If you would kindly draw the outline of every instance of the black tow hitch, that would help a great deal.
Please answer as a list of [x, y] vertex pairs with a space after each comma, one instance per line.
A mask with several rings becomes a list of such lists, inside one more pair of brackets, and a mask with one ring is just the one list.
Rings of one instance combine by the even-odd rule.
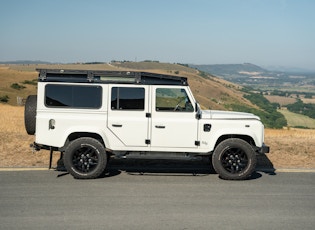
[[[49, 160], [49, 164], [48, 169], [51, 169], [52, 167], [52, 163], [54, 151], [59, 150], [56, 148], [51, 146], [41, 145], [40, 145], [34, 142], [35, 143], [30, 144], [31, 150], [32, 148], [32, 151], [33, 155], [36, 151], [40, 151], [42, 149], [49, 150], [50, 152]], [[60, 159], [58, 160], [62, 161], [63, 159], [63, 152], [60, 152]]]
[[32, 153], [37, 152], [35, 151], [40, 151], [41, 149], [41, 147], [34, 142], [35, 143], [30, 144], [30, 148], [32, 149]]

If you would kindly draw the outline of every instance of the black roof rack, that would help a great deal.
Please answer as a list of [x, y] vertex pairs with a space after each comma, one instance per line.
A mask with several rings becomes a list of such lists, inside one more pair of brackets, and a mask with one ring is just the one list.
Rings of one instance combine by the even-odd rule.
[[158, 85], [188, 85], [187, 78], [169, 75], [153, 73], [146, 72], [124, 71], [114, 71], [92, 70], [79, 70], [57, 69], [36, 69], [39, 73], [38, 81], [45, 82], [62, 82], [85, 83], [100, 83], [107, 84], [111, 83], [128, 84]]

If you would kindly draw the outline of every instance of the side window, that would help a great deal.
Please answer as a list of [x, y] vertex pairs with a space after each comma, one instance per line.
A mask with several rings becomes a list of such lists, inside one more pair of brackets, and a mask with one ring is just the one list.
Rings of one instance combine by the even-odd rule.
[[192, 112], [195, 110], [194, 109], [188, 96], [185, 90], [186, 89], [172, 88], [157, 88], [156, 91], [156, 111], [166, 111], [187, 112]]
[[45, 105], [48, 107], [76, 108], [85, 108], [89, 109], [92, 108], [96, 109], [101, 107], [102, 103], [102, 86], [91, 86], [69, 85], [60, 85], [48, 84], [45, 88]]
[[143, 88], [127, 87], [113, 87], [111, 91], [111, 109], [114, 110], [144, 110], [145, 98], [145, 89]]

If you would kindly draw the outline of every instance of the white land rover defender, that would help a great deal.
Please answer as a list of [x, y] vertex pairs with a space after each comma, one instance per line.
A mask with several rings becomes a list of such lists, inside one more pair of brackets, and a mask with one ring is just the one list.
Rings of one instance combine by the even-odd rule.
[[64, 154], [63, 160], [67, 171], [75, 178], [86, 179], [97, 178], [105, 170], [109, 157], [165, 159], [172, 158], [193, 158], [199, 156], [212, 156], [212, 164], [217, 173], [224, 179], [237, 180], [246, 179], [254, 172], [257, 160], [256, 154], [269, 153], [269, 147], [264, 144], [264, 127], [259, 117], [252, 114], [246, 113], [206, 110], [201, 110], [188, 85], [187, 78], [146, 72], [70, 70], [50, 69], [36, 69], [39, 73], [38, 84], [38, 93], [28, 97], [25, 107], [25, 125], [27, 133], [36, 136], [33, 146], [36, 150], [45, 149], [53, 151], [59, 151]]

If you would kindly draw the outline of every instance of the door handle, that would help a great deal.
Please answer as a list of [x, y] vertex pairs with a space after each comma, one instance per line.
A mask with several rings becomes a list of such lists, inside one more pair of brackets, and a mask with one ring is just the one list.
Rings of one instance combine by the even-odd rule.
[[161, 125], [156, 125], [155, 127], [157, 128], [164, 129], [166, 127]]
[[49, 130], [51, 130], [55, 129], [55, 120], [54, 119], [50, 119], [49, 122]]
[[120, 124], [112, 124], [113, 127], [122, 127], [122, 125]]

